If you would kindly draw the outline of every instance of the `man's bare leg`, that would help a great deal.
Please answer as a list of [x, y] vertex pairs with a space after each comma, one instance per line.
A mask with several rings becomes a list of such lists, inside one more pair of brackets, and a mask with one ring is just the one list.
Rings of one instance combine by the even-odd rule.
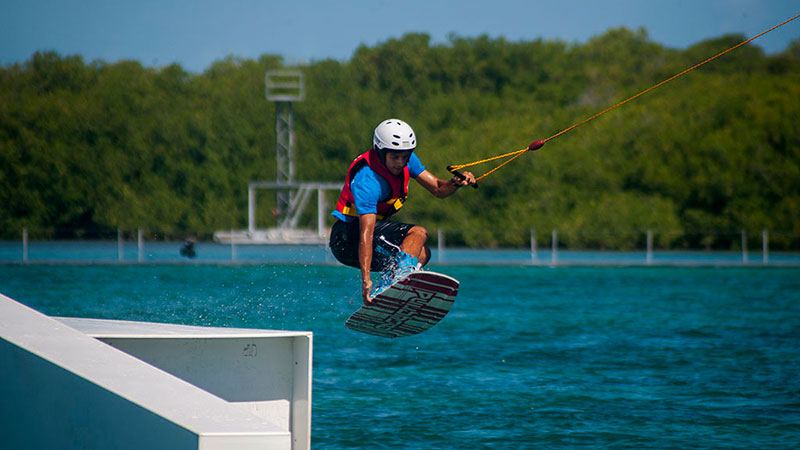
[[414, 226], [409, 231], [401, 245], [401, 250], [406, 253], [417, 258], [418, 260], [423, 266], [427, 264], [430, 259], [430, 248], [426, 245], [427, 239], [427, 231], [424, 227], [418, 226]]

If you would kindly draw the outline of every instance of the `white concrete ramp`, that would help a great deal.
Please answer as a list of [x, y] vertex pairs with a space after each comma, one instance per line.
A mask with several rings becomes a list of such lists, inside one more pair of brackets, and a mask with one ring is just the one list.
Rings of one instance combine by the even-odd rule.
[[3, 449], [199, 449], [204, 450], [309, 449], [310, 443], [312, 333], [196, 327], [136, 322], [83, 319], [53, 319], [0, 294], [0, 426]]

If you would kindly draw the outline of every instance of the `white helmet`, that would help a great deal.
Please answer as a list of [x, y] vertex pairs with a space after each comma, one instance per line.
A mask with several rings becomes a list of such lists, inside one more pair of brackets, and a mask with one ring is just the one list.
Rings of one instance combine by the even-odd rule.
[[389, 150], [412, 151], [416, 148], [416, 137], [414, 131], [408, 124], [401, 120], [397, 119], [387, 119], [379, 124], [375, 129], [374, 134], [373, 143], [376, 149], [381, 150]]

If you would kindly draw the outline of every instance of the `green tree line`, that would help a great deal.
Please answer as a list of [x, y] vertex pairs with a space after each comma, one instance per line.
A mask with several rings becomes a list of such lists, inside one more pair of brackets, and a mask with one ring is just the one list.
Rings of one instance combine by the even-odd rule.
[[[749, 44], [550, 142], [537, 152], [528, 153], [483, 180], [479, 189], [462, 190], [445, 201], [433, 198], [412, 183], [411, 198], [398, 219], [454, 231], [448, 244], [479, 246], [526, 245], [528, 228], [564, 230], [562, 242], [571, 247], [623, 248], [637, 243], [628, 236], [654, 229], [662, 246], [733, 246], [739, 241], [726, 236], [745, 230], [753, 235], [769, 228], [773, 247], [797, 248], [800, 235], [800, 40], [773, 56]], [[48, 237], [85, 236], [103, 230], [143, 228], [171, 233], [205, 233], [247, 226], [247, 182], [275, 180], [275, 105], [265, 99], [265, 71], [287, 68], [281, 56], [265, 55], [256, 60], [231, 57], [215, 62], [201, 74], [189, 73], [177, 65], [149, 69], [134, 61], [109, 63], [39, 51], [26, 62], [0, 67], [0, 238], [16, 239], [24, 226]], [[532, 140], [546, 138], [744, 39], [740, 34], [703, 41], [685, 50], [670, 49], [650, 40], [645, 30], [612, 29], [582, 44], [543, 40], [512, 42], [502, 38], [451, 36], [446, 43], [434, 44], [428, 35], [413, 33], [372, 46], [360, 46], [348, 61], [322, 60], [303, 65], [307, 100], [294, 104], [295, 153], [297, 180], [341, 182], [352, 158], [370, 147], [372, 130], [383, 117], [399, 117], [412, 124], [419, 138], [417, 153], [430, 171], [444, 179], [447, 165], [475, 161], [526, 147]], [[258, 226], [274, 225], [271, 195], [260, 196]], [[479, 176], [495, 166], [489, 163], [467, 169]]]

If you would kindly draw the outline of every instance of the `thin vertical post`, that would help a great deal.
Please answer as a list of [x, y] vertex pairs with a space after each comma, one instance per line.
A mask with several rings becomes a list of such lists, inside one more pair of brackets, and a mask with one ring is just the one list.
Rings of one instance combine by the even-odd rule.
[[23, 262], [27, 263], [28, 261], [28, 239], [29, 237], [27, 228], [23, 228]]
[[[293, 110], [292, 101], [276, 101], [276, 108], [277, 168], [277, 176], [276, 181], [279, 183], [292, 183], [294, 180], [294, 161]], [[277, 207], [281, 214], [282, 219], [288, 214], [292, 203], [292, 191], [284, 188], [278, 188], [277, 193]]]
[[747, 237], [746, 232], [743, 228], [741, 231], [741, 235], [742, 257], [742, 262], [743, 264], [747, 264], [748, 260], [748, 256]]
[[537, 251], [536, 234], [535, 229], [531, 228], [530, 230], [531, 252], [531, 263], [535, 264], [536, 262], [537, 264]]
[[558, 249], [557, 251], [558, 243], [558, 230], [553, 228], [552, 233], [552, 243], [551, 260], [551, 264], [556, 265], [558, 262]]
[[236, 260], [236, 248], [234, 236], [234, 231], [235, 230], [231, 229], [231, 260], [234, 261]]
[[317, 193], [318, 227], [318, 236], [322, 237], [325, 235], [324, 230], [325, 223], [324, 216], [325, 204], [324, 189], [318, 188]]
[[143, 234], [143, 230], [138, 228], [137, 235], [138, 259], [137, 257], [137, 259], [139, 263], [143, 262], [143, 253], [144, 249]]
[[437, 258], [438, 262], [442, 262], [444, 258], [444, 249], [445, 243], [444, 232], [440, 227], [437, 232]]
[[646, 262], [648, 265], [652, 264], [653, 258], [653, 234], [652, 230], [647, 230], [647, 245], [646, 258]]
[[763, 264], [768, 264], [769, 259], [768, 254], [768, 231], [765, 229], [763, 229], [762, 234], [762, 246]]
[[248, 187], [248, 230], [251, 234], [255, 232], [256, 201], [256, 197], [255, 188], [251, 183]]
[[122, 230], [118, 227], [117, 234], [117, 239], [118, 261], [122, 262], [124, 258], [123, 255], [124, 248], [123, 247], [123, 235]]

